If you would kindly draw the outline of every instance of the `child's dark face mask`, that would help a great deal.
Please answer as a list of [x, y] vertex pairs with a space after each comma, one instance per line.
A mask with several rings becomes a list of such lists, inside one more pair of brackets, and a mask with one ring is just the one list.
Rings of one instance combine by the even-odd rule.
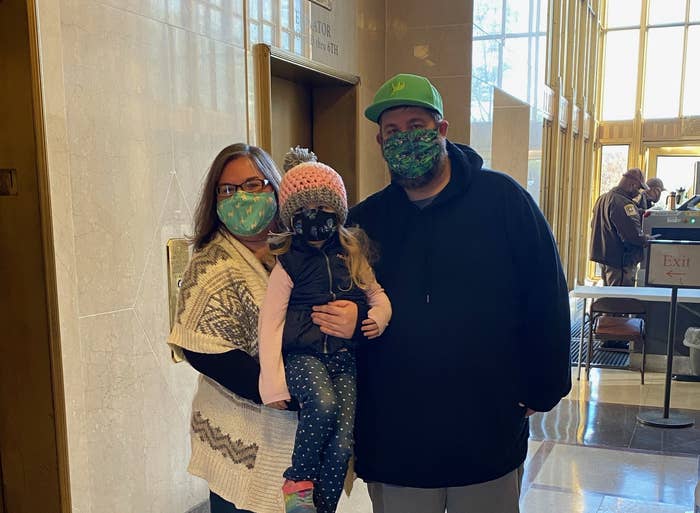
[[337, 231], [338, 219], [336, 212], [329, 212], [319, 209], [303, 209], [292, 216], [292, 227], [295, 234], [300, 236], [306, 241], [324, 241], [331, 237], [332, 234]]

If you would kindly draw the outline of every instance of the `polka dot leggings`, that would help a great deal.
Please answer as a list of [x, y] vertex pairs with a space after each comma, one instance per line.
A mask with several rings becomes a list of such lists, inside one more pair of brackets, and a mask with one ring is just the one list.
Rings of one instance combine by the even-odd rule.
[[291, 467], [285, 471], [284, 477], [294, 481], [310, 480], [314, 482], [314, 500], [318, 513], [334, 513], [341, 494], [347, 470], [348, 461], [352, 451], [356, 390], [356, 370], [354, 353], [348, 351], [339, 351], [332, 354], [290, 354], [286, 356], [285, 369], [289, 393], [298, 400], [301, 406]]

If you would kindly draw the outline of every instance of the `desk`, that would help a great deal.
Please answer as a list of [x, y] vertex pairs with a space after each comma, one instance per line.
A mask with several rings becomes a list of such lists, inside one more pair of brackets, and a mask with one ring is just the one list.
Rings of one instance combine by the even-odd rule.
[[[663, 302], [671, 302], [671, 288], [645, 287], [630, 287], [608, 286], [577, 286], [569, 293], [570, 297], [588, 299], [595, 299], [603, 297], [636, 299], [644, 301]], [[678, 289], [678, 302], [689, 303], [700, 303], [700, 289]]]
[[[584, 303], [582, 311], [581, 332], [581, 339], [579, 345], [579, 355], [577, 377], [580, 381], [583, 338], [585, 325], [586, 303], [587, 299], [596, 299], [604, 297], [637, 299], [642, 301], [655, 302], [671, 302], [671, 288], [647, 287], [596, 286], [577, 286], [569, 293], [570, 297], [584, 299]], [[678, 303], [700, 303], [700, 289], [678, 289]]]

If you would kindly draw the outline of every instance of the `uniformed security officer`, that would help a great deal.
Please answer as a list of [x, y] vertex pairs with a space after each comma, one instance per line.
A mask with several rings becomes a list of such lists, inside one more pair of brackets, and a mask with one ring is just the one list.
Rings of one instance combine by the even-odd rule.
[[640, 169], [634, 168], [624, 173], [618, 185], [608, 192], [600, 196], [593, 209], [592, 232], [590, 259], [601, 264], [604, 285], [621, 286], [634, 286], [637, 266], [642, 259], [644, 247], [650, 238], [642, 233], [641, 219], [637, 205], [634, 200], [639, 194], [639, 189], [649, 190]]
[[659, 177], [649, 178], [646, 183], [648, 190], [643, 190], [638, 196], [637, 202], [641, 213], [653, 207], [659, 200], [662, 192], [666, 190], [662, 181]]

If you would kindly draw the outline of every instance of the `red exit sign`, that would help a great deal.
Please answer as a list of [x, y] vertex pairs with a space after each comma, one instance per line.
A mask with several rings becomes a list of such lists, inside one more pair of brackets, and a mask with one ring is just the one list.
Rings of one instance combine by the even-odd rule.
[[657, 240], [651, 241], [648, 251], [647, 274], [647, 285], [686, 288], [700, 288], [700, 242], [692, 241], [665, 241]]

